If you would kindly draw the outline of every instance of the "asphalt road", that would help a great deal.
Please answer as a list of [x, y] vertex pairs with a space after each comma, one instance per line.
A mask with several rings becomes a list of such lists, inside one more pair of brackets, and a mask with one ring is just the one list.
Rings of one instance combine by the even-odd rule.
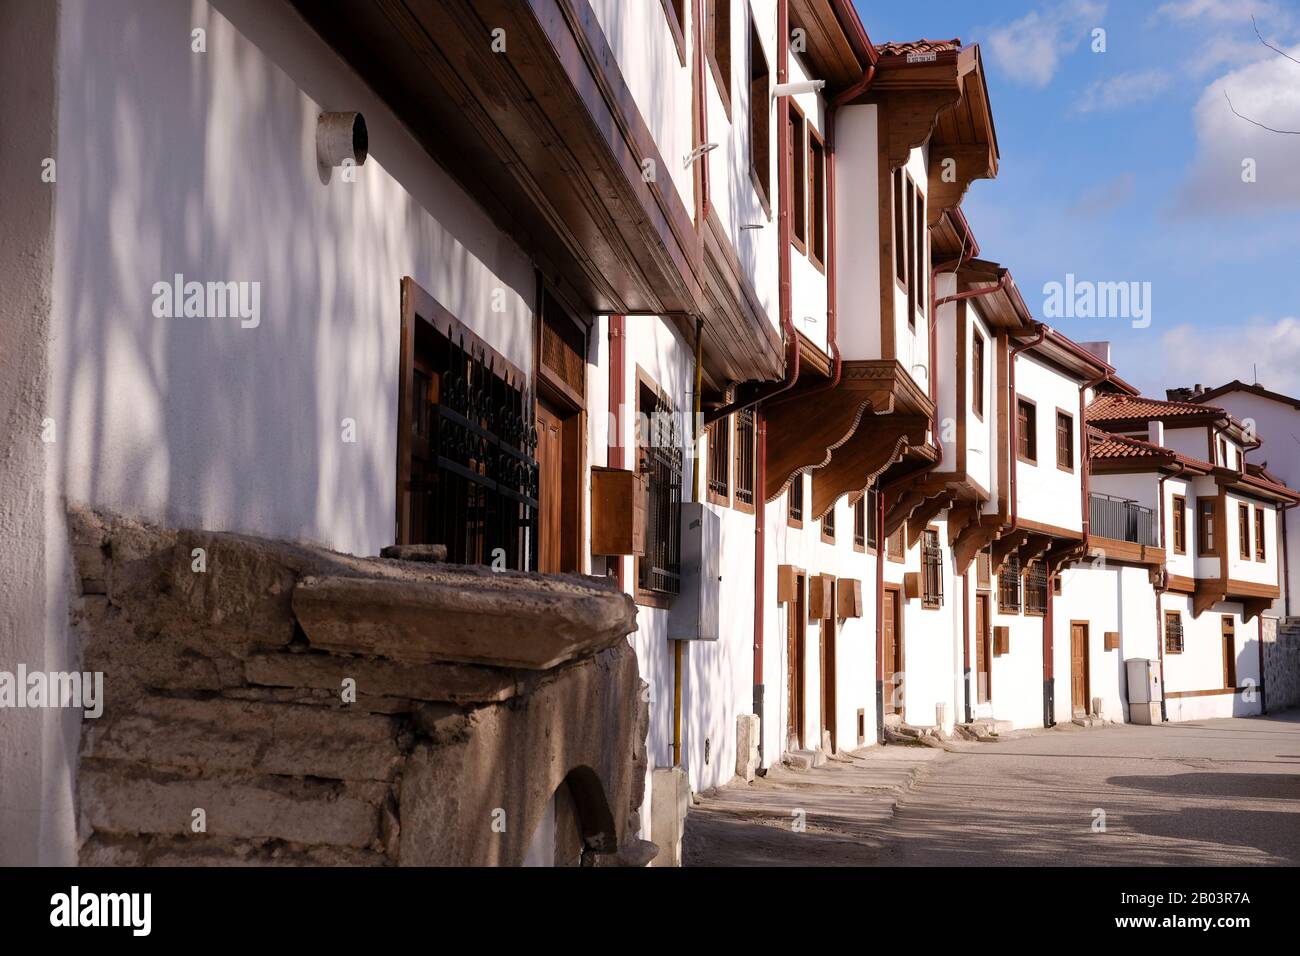
[[[686, 846], [688, 864], [955, 865], [1300, 865], [1300, 711], [1266, 718], [1218, 720], [1147, 727], [1127, 725], [1087, 729], [1070, 726], [986, 744], [966, 744], [927, 763], [913, 787], [897, 799], [893, 813], [847, 826], [838, 818], [819, 827], [815, 809], [804, 831], [795, 833], [785, 821], [709, 813], [698, 815], [693, 846], [689, 819]], [[801, 790], [817, 797], [825, 787], [811, 782]]]

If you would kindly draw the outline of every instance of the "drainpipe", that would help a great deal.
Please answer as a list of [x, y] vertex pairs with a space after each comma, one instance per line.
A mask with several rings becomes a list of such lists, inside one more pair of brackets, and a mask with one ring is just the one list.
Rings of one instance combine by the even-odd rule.
[[[609, 436], [607, 440], [607, 467], [623, 469], [625, 463], [622, 431], [623, 423], [622, 406], [624, 398], [625, 380], [625, 317], [621, 315], [610, 315], [608, 321], [608, 340], [610, 357], [608, 406], [609, 418]], [[623, 556], [614, 556], [613, 560], [615, 568], [615, 575], [619, 589], [625, 592], [625, 564]]]
[[[708, 113], [705, 76], [704, 53], [705, 28], [701, 0], [693, 0], [692, 17], [696, 27], [693, 62], [695, 101], [696, 149], [708, 143]], [[708, 216], [710, 204], [709, 169], [709, 154], [705, 153], [696, 160], [699, 166], [699, 181], [700, 193], [698, 206], [699, 216], [696, 228], [702, 228]]]
[[973, 718], [970, 684], [970, 628], [969, 585], [969, 567], [962, 575], [963, 587], [963, 608], [962, 612], [963, 626], [963, 675], [965, 723], [970, 724]]
[[[700, 481], [701, 463], [700, 455], [701, 423], [703, 336], [704, 323], [702, 318], [696, 318], [694, 386], [692, 402], [692, 500], [696, 503], [702, 502]], [[673, 641], [674, 678], [673, 693], [673, 748], [674, 766], [681, 766], [682, 740], [683, 684], [682, 678], [684, 646], [682, 640]]]
[[754, 655], [753, 660], [754, 712], [760, 719], [759, 748], [759, 766], [763, 767], [764, 675], [764, 631], [765, 583], [765, 520], [766, 504], [763, 499], [762, 490], [765, 486], [766, 474], [766, 424], [762, 409], [758, 407], [755, 411], [755, 480], [754, 501], [755, 509], [754, 596]]
[[878, 744], [885, 744], [883, 686], [883, 620], [884, 566], [887, 556], [886, 538], [883, 526], [885, 493], [883, 488], [877, 490], [876, 504], [877, 514], [876, 527], [877, 531], [875, 629], [876, 636], [875, 659], [876, 720], [877, 740]]

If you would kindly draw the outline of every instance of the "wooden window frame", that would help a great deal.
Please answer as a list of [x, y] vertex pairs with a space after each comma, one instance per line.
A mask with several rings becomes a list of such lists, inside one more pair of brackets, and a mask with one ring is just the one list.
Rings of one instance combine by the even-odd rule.
[[912, 221], [914, 233], [912, 239], [912, 251], [915, 261], [914, 274], [916, 278], [916, 289], [913, 295], [914, 300], [913, 307], [915, 315], [925, 318], [927, 312], [928, 282], [927, 242], [928, 234], [926, 197], [919, 185], [915, 185], [913, 196]]
[[[921, 548], [921, 556], [922, 608], [927, 609], [940, 609], [943, 605], [943, 566], [942, 559], [943, 549], [938, 527], [934, 524], [926, 527], [922, 533]], [[927, 570], [930, 563], [928, 552], [931, 547], [929, 539], [932, 534], [934, 542], [933, 548], [938, 552], [939, 561], [935, 567], [933, 583]], [[934, 586], [933, 592], [929, 589], [932, 582]]]
[[1239, 544], [1239, 556], [1242, 561], [1252, 561], [1251, 536], [1251, 506], [1243, 502], [1238, 502]]
[[1263, 507], [1256, 505], [1253, 509], [1255, 536], [1254, 555], [1257, 562], [1267, 562], [1267, 550], [1265, 541], [1266, 533], [1266, 524], [1265, 511]]
[[1173, 513], [1173, 518], [1171, 530], [1172, 538], [1171, 542], [1173, 553], [1180, 555], [1187, 555], [1186, 497], [1182, 495], [1173, 495], [1171, 509]]
[[[1042, 564], [1041, 559], [1035, 559], [1024, 566], [1022, 571], [1021, 590], [1021, 604], [1022, 612], [1025, 616], [1036, 617], [1045, 617], [1047, 604], [1052, 593], [1051, 576], [1047, 574], [1045, 565]], [[1032, 589], [1029, 581], [1031, 574], [1040, 573], [1035, 568], [1040, 568], [1043, 576], [1042, 599], [1041, 607], [1032, 607], [1029, 598]]]
[[794, 99], [790, 97], [787, 112], [791, 130], [791, 206], [790, 229], [791, 244], [803, 255], [807, 254], [808, 211], [807, 206], [807, 156], [806, 133], [808, 125], [805, 114]]
[[[733, 420], [733, 471], [731, 487], [733, 509], [748, 514], [755, 514], [755, 500], [758, 496], [758, 491], [755, 486], [757, 475], [757, 420], [753, 408], [739, 411], [730, 416]], [[744, 468], [741, 419], [743, 414], [748, 414], [751, 424], [750, 435], [747, 443], [749, 447], [748, 469]], [[750, 501], [744, 501], [740, 494], [740, 477], [747, 472]]]
[[[836, 522], [834, 504], [819, 522], [820, 540], [825, 543], [834, 544], [836, 541]], [[831, 518], [828, 531], [826, 519], [827, 517]]]
[[[747, 60], [750, 90], [748, 134], [749, 146], [749, 172], [752, 185], [768, 219], [772, 218], [771, 205], [771, 122], [773, 113], [771, 96], [772, 74], [771, 67], [763, 48], [752, 10], [748, 11], [749, 38], [747, 44]], [[762, 72], [757, 72], [756, 68], [761, 62]], [[756, 89], [761, 78], [761, 89]], [[760, 158], [763, 166], [760, 172]]]
[[986, 342], [985, 338], [981, 332], [972, 326], [972, 345], [971, 354], [972, 370], [971, 409], [978, 420], [983, 422], [985, 409], [984, 392], [984, 362]]
[[[804, 476], [801, 471], [792, 476], [787, 492], [787, 500], [786, 523], [789, 528], [802, 529], [806, 523], [804, 515], [807, 505], [804, 484]], [[793, 514], [794, 489], [797, 482], [799, 489], [800, 515], [796, 518]]]
[[[732, 119], [732, 49], [731, 12], [732, 0], [704, 0], [707, 6], [705, 54], [728, 120]], [[723, 48], [722, 56], [718, 56], [720, 42]], [[719, 25], [725, 36], [720, 36]]]
[[660, 0], [675, 44], [681, 66], [686, 67], [685, 26], [686, 0]]
[[1215, 540], [1214, 526], [1217, 520], [1217, 510], [1218, 501], [1217, 497], [1197, 497], [1196, 502], [1196, 521], [1197, 553], [1198, 557], [1215, 557], [1219, 556], [1218, 544]]
[[907, 270], [907, 322], [909, 330], [915, 332], [917, 315], [916, 303], [919, 293], [919, 277], [917, 271], [916, 253], [917, 243], [914, 234], [916, 195], [918, 191], [915, 182], [910, 175], [905, 175], [905, 199], [903, 205], [903, 217], [907, 224], [907, 243], [905, 251]]
[[[1054, 435], [1056, 439], [1056, 448], [1057, 468], [1062, 471], [1073, 474], [1075, 470], [1075, 452], [1074, 429], [1075, 422], [1074, 415], [1062, 408], [1057, 407]], [[1061, 426], [1063, 418], [1068, 424], [1066, 432], [1068, 463], [1063, 464], [1061, 460]]]
[[[891, 180], [892, 188], [894, 259], [894, 280], [898, 288], [906, 293], [908, 288], [907, 281], [907, 250], [906, 237], [908, 233], [904, 213], [904, 205], [906, 174], [901, 166], [894, 170]], [[888, 316], [887, 321], [894, 321], [893, 316]]]
[[[1038, 466], [1037, 425], [1037, 402], [1017, 393], [1015, 411], [1016, 419], [1017, 443], [1015, 451], [1017, 460], [1034, 466]], [[1027, 428], [1022, 428], [1020, 421], [1020, 408], [1022, 404], [1028, 407], [1029, 413], [1026, 417]], [[1026, 446], [1026, 453], [1021, 453], [1021, 444], [1023, 440]]]
[[[1023, 583], [1023, 573], [1024, 569], [1020, 566], [1018, 558], [1010, 554], [1005, 560], [997, 575], [998, 580], [997, 595], [998, 612], [1005, 615], [1021, 615], [1024, 606]], [[1010, 588], [1004, 588], [1004, 579], [1014, 580], [1015, 605], [1003, 602], [1004, 595]], [[1014, 574], [1008, 570], [1014, 566]]]
[[[1234, 614], [1221, 615], [1221, 635], [1220, 642], [1224, 652], [1223, 667], [1223, 689], [1235, 689], [1237, 684], [1236, 659], [1236, 622]], [[1231, 635], [1232, 640], [1232, 653], [1228, 653], [1227, 639]]]
[[[823, 275], [826, 271], [826, 249], [829, 238], [827, 232], [826, 153], [825, 140], [811, 124], [806, 124], [807, 142], [807, 178], [808, 182], [807, 239], [808, 258]], [[822, 250], [818, 254], [819, 244]]]
[[[908, 545], [906, 538], [906, 524], [902, 523], [891, 535], [886, 536], [884, 545], [886, 560], [894, 563], [905, 564]], [[901, 548], [896, 554], [890, 544], [896, 537]]]
[[865, 491], [853, 504], [853, 521], [854, 525], [853, 536], [853, 550], [858, 553], [867, 553], [867, 495]]
[[[731, 470], [734, 458], [734, 450], [732, 446], [733, 430], [732, 416], [729, 415], [707, 426], [705, 432], [708, 437], [708, 452], [705, 458], [706, 472], [705, 479], [706, 501], [725, 507], [730, 507], [733, 490]], [[726, 472], [719, 482], [715, 482], [715, 442], [720, 435], [725, 436], [726, 449], [724, 457]], [[724, 490], [720, 492], [714, 490], [715, 483], [721, 484]]]
[[[1182, 616], [1181, 611], [1171, 610], [1166, 610], [1164, 614], [1164, 625], [1162, 637], [1165, 655], [1182, 654], [1185, 648], [1185, 633], [1183, 629]], [[1177, 624], [1177, 646], [1172, 645], [1170, 639], [1170, 625], [1171, 621]]]
[[[639, 555], [634, 557], [633, 567], [634, 579], [634, 600], [636, 604], [664, 609], [671, 608], [677, 593], [641, 587], [640, 565], [646, 556]], [[638, 364], [635, 369], [635, 380], [636, 420], [639, 425], [644, 415], [641, 399], [643, 389], [650, 391], [675, 415], [677, 411], [667, 394]], [[633, 460], [638, 471], [640, 470], [641, 436], [634, 435]], [[649, 526], [645, 531], [646, 550], [648, 555], [651, 536]], [[677, 540], [679, 575], [681, 564], [680, 545], [680, 533]], [[685, 455], [683, 457], [681, 477], [684, 483], [685, 473]], [[650, 520], [651, 508], [647, 506], [645, 514], [648, 526]], [[679, 493], [679, 505], [685, 496]], [[650, 483], [647, 477], [647, 488]]]

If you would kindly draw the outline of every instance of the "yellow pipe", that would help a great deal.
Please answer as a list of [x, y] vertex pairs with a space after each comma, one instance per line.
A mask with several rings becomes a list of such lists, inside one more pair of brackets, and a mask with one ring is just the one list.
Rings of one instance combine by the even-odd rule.
[[[702, 357], [703, 319], [697, 317], [696, 330], [694, 390], [692, 401], [692, 436], [693, 440], [692, 455], [692, 500], [700, 503], [700, 426], [702, 411]], [[682, 669], [683, 647], [681, 641], [674, 641], [674, 685], [673, 762], [675, 766], [681, 765], [682, 747]]]

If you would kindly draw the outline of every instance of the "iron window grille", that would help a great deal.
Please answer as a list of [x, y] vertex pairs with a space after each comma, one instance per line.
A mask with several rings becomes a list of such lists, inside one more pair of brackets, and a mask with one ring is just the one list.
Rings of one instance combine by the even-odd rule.
[[789, 486], [788, 497], [788, 517], [790, 522], [801, 526], [804, 514], [804, 486], [803, 473], [799, 472], [794, 475]]
[[854, 503], [854, 547], [860, 550], [866, 548], [866, 496], [865, 494]]
[[755, 466], [755, 422], [753, 408], [738, 411], [735, 415], [735, 433], [736, 459], [734, 481], [734, 500], [736, 504], [752, 508], [754, 504]]
[[1011, 613], [1019, 613], [1021, 608], [1021, 571], [1019, 559], [1015, 554], [1007, 557], [998, 573], [999, 599], [999, 609], [1004, 612]]
[[833, 505], [821, 519], [821, 535], [824, 540], [833, 542], [835, 539], [835, 509]]
[[878, 526], [878, 509], [879, 503], [877, 490], [873, 489], [866, 493], [865, 497], [866, 503], [866, 547], [873, 549], [878, 548], [879, 539]]
[[680, 591], [680, 511], [683, 482], [683, 449], [677, 418], [668, 402], [646, 386], [641, 385], [640, 422], [646, 426], [646, 433], [639, 436], [640, 471], [646, 476], [647, 490], [645, 553], [638, 561], [638, 587], [645, 591], [674, 595]]
[[1178, 612], [1166, 612], [1165, 619], [1165, 653], [1170, 654], [1182, 654], [1184, 647], [1184, 637], [1181, 616]]
[[1035, 561], [1028, 566], [1025, 576], [1025, 589], [1024, 600], [1026, 613], [1035, 614], [1045, 614], [1047, 609], [1048, 593], [1048, 578], [1046, 566], [1042, 561]]
[[710, 425], [706, 430], [708, 441], [708, 456], [707, 485], [709, 494], [724, 504], [729, 503], [730, 495], [730, 418], [725, 418]]
[[922, 561], [923, 571], [923, 582], [922, 605], [926, 608], [938, 608], [942, 606], [943, 592], [942, 567], [943, 558], [937, 530], [927, 529], [923, 535]]

